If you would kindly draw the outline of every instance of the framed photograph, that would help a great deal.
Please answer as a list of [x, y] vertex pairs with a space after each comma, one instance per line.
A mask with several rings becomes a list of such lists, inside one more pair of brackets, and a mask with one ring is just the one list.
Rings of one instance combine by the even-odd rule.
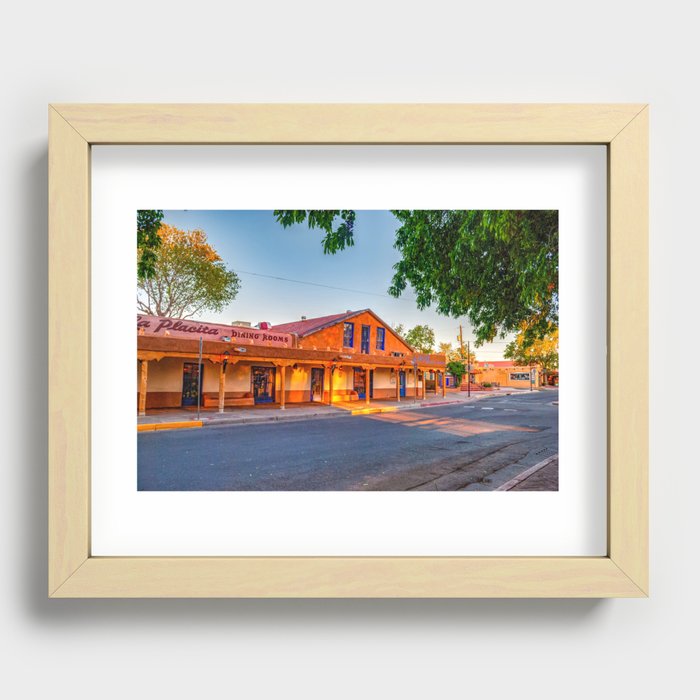
[[69, 105], [49, 107], [49, 597], [640, 597], [648, 595], [647, 419], [647, 372], [648, 107], [638, 105]]

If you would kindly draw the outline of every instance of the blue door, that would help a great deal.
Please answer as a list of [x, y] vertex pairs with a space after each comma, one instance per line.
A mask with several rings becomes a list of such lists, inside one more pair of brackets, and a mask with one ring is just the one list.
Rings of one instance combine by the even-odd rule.
[[274, 402], [275, 394], [275, 373], [276, 371], [274, 367], [252, 367], [251, 371], [254, 403], [270, 403]]
[[406, 372], [402, 370], [399, 372], [400, 390], [399, 394], [402, 398], [406, 396]]
[[366, 399], [366, 374], [365, 370], [358, 368], [354, 368], [353, 383], [353, 389], [357, 394], [359, 399]]
[[365, 354], [369, 354], [370, 350], [370, 325], [362, 325], [361, 346], [361, 353]]
[[199, 365], [195, 362], [185, 362], [183, 366], [182, 406], [196, 406], [198, 403], [198, 395], [201, 389], [200, 375], [203, 370], [203, 365]]

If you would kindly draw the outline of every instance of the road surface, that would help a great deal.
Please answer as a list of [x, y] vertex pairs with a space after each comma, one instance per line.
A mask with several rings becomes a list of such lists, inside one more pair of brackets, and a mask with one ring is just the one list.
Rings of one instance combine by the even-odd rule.
[[[238, 425], [209, 426], [202, 429], [141, 432], [138, 436], [138, 489], [159, 491], [280, 490], [306, 491], [377, 490], [492, 490], [558, 451], [558, 392], [549, 390], [483, 399], [476, 401], [378, 414]], [[547, 490], [555, 490], [559, 480], [547, 480]]]

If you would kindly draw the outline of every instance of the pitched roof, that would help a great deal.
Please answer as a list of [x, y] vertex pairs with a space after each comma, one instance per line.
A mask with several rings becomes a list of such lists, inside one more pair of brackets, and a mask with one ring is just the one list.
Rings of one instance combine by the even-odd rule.
[[298, 337], [302, 338], [325, 328], [363, 313], [368, 313], [375, 317], [382, 325], [405, 345], [412, 350], [411, 346], [390, 326], [377, 316], [375, 312], [368, 308], [355, 311], [347, 311], [343, 313], [313, 318], [281, 324], [274, 325], [270, 328], [280, 332], [295, 333]]
[[306, 336], [323, 328], [334, 324], [346, 318], [354, 316], [361, 312], [355, 312], [352, 311], [343, 313], [307, 319], [275, 325], [271, 326], [271, 330], [296, 334], [300, 337]]

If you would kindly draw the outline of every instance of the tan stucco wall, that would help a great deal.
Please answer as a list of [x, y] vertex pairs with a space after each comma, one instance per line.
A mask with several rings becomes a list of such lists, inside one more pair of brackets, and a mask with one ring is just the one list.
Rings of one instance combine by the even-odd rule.
[[[369, 354], [384, 356], [390, 355], [393, 351], [408, 354], [413, 352], [411, 348], [396, 336], [389, 327], [380, 323], [374, 315], [368, 312], [346, 319], [354, 325], [354, 341], [352, 350], [356, 353], [360, 353], [361, 343], [361, 331], [362, 325], [370, 325], [370, 341]], [[326, 350], [324, 349], [347, 350], [351, 348], [343, 348], [344, 320], [329, 327], [311, 334], [300, 340], [299, 347], [313, 349]], [[385, 346], [383, 350], [376, 349], [376, 327], [385, 327]]]
[[[530, 367], [513, 367], [511, 368], [488, 368], [476, 373], [475, 379], [479, 384], [488, 383], [498, 383], [501, 387], [524, 388], [530, 389], [530, 380], [510, 380], [511, 373], [529, 373]], [[539, 372], [535, 372], [535, 377], [532, 385], [534, 389], [539, 386]]]
[[[150, 360], [148, 363], [148, 380], [147, 389], [149, 393], [161, 391], [170, 392], [182, 390], [183, 359], [175, 358], [164, 358], [159, 361]], [[139, 386], [140, 374], [137, 366], [137, 387]]]
[[[249, 364], [238, 363], [233, 365], [228, 365], [226, 373], [226, 391], [235, 392], [247, 392], [251, 391], [251, 370]], [[216, 389], [218, 392], [218, 385]]]

